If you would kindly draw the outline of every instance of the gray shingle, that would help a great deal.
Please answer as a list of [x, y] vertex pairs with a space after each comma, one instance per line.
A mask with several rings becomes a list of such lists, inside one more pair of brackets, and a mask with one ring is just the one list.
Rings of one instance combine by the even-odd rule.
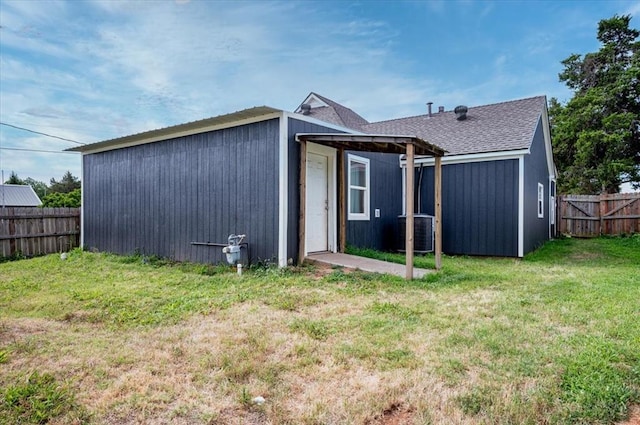
[[417, 136], [448, 151], [448, 155], [456, 155], [514, 150], [529, 148], [539, 119], [546, 105], [546, 98], [541, 96], [469, 108], [466, 120], [458, 121], [453, 111], [434, 113], [431, 117], [424, 115], [366, 124], [360, 127], [361, 131], [371, 134], [405, 134]]

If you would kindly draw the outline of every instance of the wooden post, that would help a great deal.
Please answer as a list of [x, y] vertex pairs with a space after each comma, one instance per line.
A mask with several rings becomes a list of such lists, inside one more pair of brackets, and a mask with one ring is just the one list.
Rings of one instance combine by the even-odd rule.
[[606, 195], [601, 194], [598, 200], [599, 201], [598, 206], [599, 221], [600, 227], [599, 235], [601, 236], [607, 233], [605, 227], [604, 217], [606, 216], [607, 212], [607, 199]]
[[442, 230], [441, 197], [441, 178], [442, 176], [441, 157], [437, 156], [435, 158], [434, 179], [435, 207], [434, 205], [435, 213], [435, 266], [436, 270], [441, 269], [442, 265], [441, 261], [442, 253]]
[[406, 204], [406, 237], [405, 241], [406, 259], [406, 280], [413, 280], [414, 237], [414, 179], [415, 175], [414, 162], [414, 146], [411, 142], [406, 145], [406, 190], [405, 194]]
[[338, 216], [339, 229], [338, 232], [339, 237], [338, 248], [338, 252], [344, 253], [346, 248], [346, 225], [347, 211], [345, 197], [345, 175], [344, 152], [344, 148], [339, 148], [337, 154], [337, 180]]
[[305, 245], [306, 233], [305, 229], [306, 223], [306, 168], [307, 146], [306, 141], [300, 141], [300, 165], [299, 188], [299, 234], [298, 265], [302, 265], [305, 257]]

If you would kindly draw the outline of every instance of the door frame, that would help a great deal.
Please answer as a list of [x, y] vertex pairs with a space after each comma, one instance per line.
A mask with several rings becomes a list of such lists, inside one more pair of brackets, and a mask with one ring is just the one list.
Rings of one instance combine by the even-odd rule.
[[[327, 248], [329, 252], [337, 252], [337, 227], [336, 223], [337, 213], [337, 178], [336, 174], [337, 166], [337, 149], [313, 143], [307, 143], [307, 157], [304, 161], [308, 160], [308, 153], [327, 157], [327, 197], [328, 209], [327, 213], [328, 217], [327, 230]], [[305, 247], [304, 251], [305, 257], [308, 253], [308, 242], [307, 238], [309, 234], [307, 230], [309, 224], [309, 220], [305, 220]], [[307, 192], [304, 196], [309, 196]], [[306, 197], [304, 200], [306, 207]]]

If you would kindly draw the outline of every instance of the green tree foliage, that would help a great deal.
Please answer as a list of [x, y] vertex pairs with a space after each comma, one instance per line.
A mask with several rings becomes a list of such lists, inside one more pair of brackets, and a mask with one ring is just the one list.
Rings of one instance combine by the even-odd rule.
[[631, 16], [616, 16], [599, 21], [597, 37], [601, 44], [600, 51], [583, 55], [574, 54], [563, 61], [564, 69], [559, 75], [559, 79], [575, 92], [573, 96], [564, 106], [552, 97], [549, 107], [555, 157], [559, 172], [559, 192], [592, 194], [599, 193], [617, 193], [622, 182], [630, 182], [640, 187], [640, 50], [639, 31], [629, 27]]
[[26, 183], [21, 179], [20, 179], [15, 171], [12, 171], [10, 175], [9, 179], [4, 182], [6, 184], [23, 185]]
[[49, 191], [47, 184], [41, 181], [38, 181], [30, 177], [26, 177], [28, 178], [24, 179], [24, 184], [27, 184], [31, 186], [34, 190], [40, 199], [42, 200]]
[[50, 192], [68, 193], [80, 188], [81, 184], [79, 179], [72, 175], [70, 171], [67, 171], [64, 175], [60, 181], [56, 181], [53, 177], [50, 181]]
[[79, 188], [67, 193], [57, 192], [52, 192], [42, 198], [42, 207], [60, 207], [79, 208], [81, 205], [81, 191]]

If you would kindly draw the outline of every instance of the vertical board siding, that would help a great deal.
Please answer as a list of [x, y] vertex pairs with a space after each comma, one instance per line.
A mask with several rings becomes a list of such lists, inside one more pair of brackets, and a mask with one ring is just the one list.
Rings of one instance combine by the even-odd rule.
[[137, 252], [185, 261], [216, 263], [224, 261], [220, 247], [195, 246], [190, 242], [205, 242], [226, 243], [229, 233], [246, 234], [252, 261], [277, 259], [278, 235], [278, 119], [273, 119], [256, 123], [94, 154], [84, 155], [84, 182], [85, 244], [87, 248], [124, 254]]
[[[449, 254], [479, 255], [488, 256], [517, 256], [518, 159], [442, 165], [442, 234], [443, 252]], [[433, 165], [424, 168], [424, 174], [421, 189], [421, 213], [434, 215], [434, 174]], [[420, 168], [416, 168], [415, 172], [419, 173]]]
[[[370, 219], [365, 221], [355, 220], [347, 220], [346, 227], [346, 241], [348, 245], [387, 251], [396, 249], [399, 227], [398, 217], [402, 212], [402, 174], [399, 164], [399, 155], [395, 154], [376, 153], [345, 151], [345, 158], [348, 153], [370, 159]], [[345, 160], [344, 173], [348, 177], [348, 161]], [[380, 209], [380, 218], [375, 218], [375, 209]], [[348, 198], [345, 187], [345, 200]]]
[[[542, 119], [540, 119], [537, 126], [531, 146], [529, 155], [525, 155], [524, 160], [524, 170], [525, 174], [524, 183], [524, 254], [533, 251], [549, 239], [549, 193], [550, 189], [549, 181], [550, 171], [548, 167], [546, 156]], [[538, 182], [544, 186], [544, 203], [543, 210], [544, 214], [543, 218], [539, 218], [537, 214], [538, 210]]]
[[79, 246], [80, 236], [80, 208], [49, 208], [27, 207], [12, 207], [10, 208], [0, 208], [0, 258], [22, 255], [27, 257], [48, 254], [62, 251], [66, 251]]
[[300, 148], [299, 144], [295, 139], [296, 133], [340, 133], [340, 131], [327, 127], [289, 117], [288, 122], [288, 205], [287, 219], [288, 221], [287, 240], [287, 250], [289, 259], [295, 264], [298, 260], [299, 215], [300, 207], [300, 192], [299, 188], [300, 180]]
[[590, 237], [604, 235], [616, 235], [640, 233], [640, 193], [624, 193], [622, 194], [588, 195], [561, 195], [558, 200], [558, 209], [559, 233], [563, 234], [582, 237]]

